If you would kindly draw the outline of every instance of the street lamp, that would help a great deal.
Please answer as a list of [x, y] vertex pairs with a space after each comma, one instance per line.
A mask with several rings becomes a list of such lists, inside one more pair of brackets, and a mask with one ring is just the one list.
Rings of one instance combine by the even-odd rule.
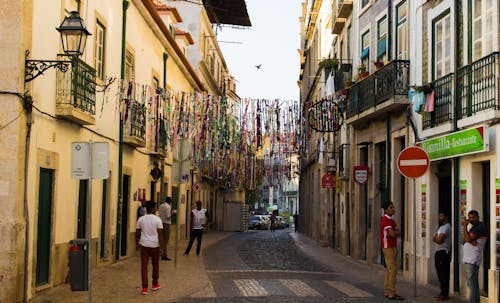
[[[63, 21], [60, 26], [56, 30], [61, 34], [61, 40], [65, 54], [72, 59], [76, 58], [82, 55], [86, 45], [87, 37], [92, 34], [87, 29], [83, 20], [77, 11], [72, 11]], [[57, 68], [63, 72], [67, 71], [71, 63], [71, 60], [26, 60], [25, 65], [25, 83], [32, 81], [34, 79], [40, 75], [46, 70], [53, 67]], [[29, 51], [26, 51], [26, 56], [29, 56]]]

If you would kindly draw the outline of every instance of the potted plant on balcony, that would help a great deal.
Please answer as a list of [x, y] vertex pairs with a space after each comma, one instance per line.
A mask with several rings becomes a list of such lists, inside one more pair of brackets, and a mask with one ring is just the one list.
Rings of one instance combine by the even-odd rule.
[[338, 59], [336, 58], [328, 58], [321, 60], [319, 63], [319, 68], [324, 69], [326, 75], [330, 74], [331, 71], [333, 70], [333, 71], [337, 70], [339, 63]]
[[360, 80], [367, 77], [369, 74], [369, 73], [366, 68], [366, 67], [362, 62], [358, 67], [358, 79]]
[[384, 62], [382, 61], [375, 61], [374, 64], [376, 68], [376, 70], [380, 70], [384, 65]]

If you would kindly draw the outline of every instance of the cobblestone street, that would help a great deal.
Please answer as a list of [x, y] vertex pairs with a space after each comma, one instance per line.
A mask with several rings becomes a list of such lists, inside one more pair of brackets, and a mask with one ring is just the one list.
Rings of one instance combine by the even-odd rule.
[[[221, 303], [230, 302], [265, 302], [269, 303], [294, 302], [388, 302], [383, 296], [383, 268], [369, 267], [339, 256], [334, 259], [320, 261], [306, 254], [300, 247], [295, 234], [287, 230], [272, 232], [263, 230], [232, 235], [205, 250], [203, 255], [206, 269], [210, 281], [209, 287], [176, 302], [188, 303], [217, 302]], [[405, 283], [404, 287], [397, 286], [400, 293], [407, 298], [406, 302], [425, 302], [425, 298], [411, 298], [411, 284]], [[420, 288], [418, 292], [429, 292], [428, 289]], [[449, 302], [461, 302], [453, 300]], [[431, 297], [428, 293], [424, 295]]]

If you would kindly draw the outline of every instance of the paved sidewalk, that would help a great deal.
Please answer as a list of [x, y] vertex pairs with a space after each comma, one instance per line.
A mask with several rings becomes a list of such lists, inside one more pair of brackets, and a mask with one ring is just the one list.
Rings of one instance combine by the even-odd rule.
[[[160, 278], [161, 290], [154, 292], [150, 290], [147, 296], [141, 295], [140, 261], [139, 255], [128, 258], [110, 265], [105, 265], [93, 269], [92, 276], [92, 302], [99, 303], [103, 302], [110, 303], [117, 302], [121, 303], [134, 302], [174, 302], [180, 298], [189, 296], [209, 287], [209, 282], [202, 256], [196, 256], [193, 252], [188, 256], [183, 256], [183, 252], [187, 244], [187, 240], [180, 240], [178, 247], [178, 258], [176, 266], [174, 261], [160, 261]], [[338, 254], [330, 248], [320, 246], [314, 241], [300, 233], [289, 232], [299, 248], [307, 255], [330, 267], [346, 272], [363, 272], [361, 279], [367, 280], [376, 285], [383, 286], [384, 269], [380, 266], [368, 265]], [[38, 293], [29, 303], [82, 303], [87, 302], [87, 292], [72, 292], [68, 283]], [[438, 287], [426, 285], [417, 285], [417, 297], [412, 297], [413, 284], [399, 275], [398, 280], [398, 292], [407, 299], [403, 302], [425, 303], [430, 302], [436, 302], [433, 296], [439, 292]], [[230, 232], [206, 232], [203, 237], [202, 254], [204, 248], [214, 244], [228, 236], [235, 234]], [[463, 298], [452, 295], [450, 302], [466, 302]], [[173, 245], [169, 247], [169, 252], [173, 258], [174, 250]], [[147, 275], [151, 276], [151, 265]]]
[[[300, 233], [289, 232], [300, 250], [310, 257], [330, 267], [345, 273], [353, 272], [358, 273], [363, 273], [359, 280], [367, 281], [372, 285], [378, 285], [383, 289], [385, 270], [382, 266], [365, 264], [342, 255], [336, 252], [332, 249], [328, 247], [321, 247], [315, 241]], [[416, 291], [417, 296], [413, 298], [413, 291], [414, 287], [413, 280], [405, 279], [400, 273], [397, 278], [397, 293], [405, 298], [404, 302], [426, 303], [438, 301], [433, 297], [440, 292], [439, 286], [417, 284]], [[450, 299], [445, 302], [467, 302], [465, 298], [455, 295], [450, 292]], [[384, 300], [390, 303], [391, 300]]]
[[[159, 282], [162, 289], [154, 292], [150, 290], [147, 296], [141, 295], [140, 258], [139, 253], [134, 256], [110, 265], [104, 265], [92, 270], [92, 302], [97, 303], [103, 302], [107, 303], [150, 302], [174, 302], [179, 298], [191, 295], [208, 286], [209, 282], [204, 266], [202, 256], [196, 256], [194, 248], [189, 256], [184, 256], [183, 253], [187, 245], [188, 240], [179, 240], [177, 265], [172, 261], [160, 261], [160, 275]], [[63, 284], [39, 293], [28, 302], [33, 303], [84, 303], [88, 301], [88, 292], [84, 291], [72, 292], [69, 284]], [[203, 249], [234, 233], [216, 232], [206, 232], [203, 237], [202, 254]], [[169, 247], [169, 256], [173, 259], [174, 251], [173, 242]], [[150, 262], [147, 275], [150, 279], [152, 268]]]

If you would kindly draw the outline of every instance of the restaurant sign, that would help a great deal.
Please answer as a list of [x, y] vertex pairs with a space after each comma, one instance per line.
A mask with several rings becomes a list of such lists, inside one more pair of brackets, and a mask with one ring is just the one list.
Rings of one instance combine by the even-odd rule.
[[481, 126], [474, 128], [460, 131], [427, 140], [422, 141], [416, 144], [427, 153], [431, 161], [435, 160], [455, 157], [489, 151], [489, 132], [487, 126]]

